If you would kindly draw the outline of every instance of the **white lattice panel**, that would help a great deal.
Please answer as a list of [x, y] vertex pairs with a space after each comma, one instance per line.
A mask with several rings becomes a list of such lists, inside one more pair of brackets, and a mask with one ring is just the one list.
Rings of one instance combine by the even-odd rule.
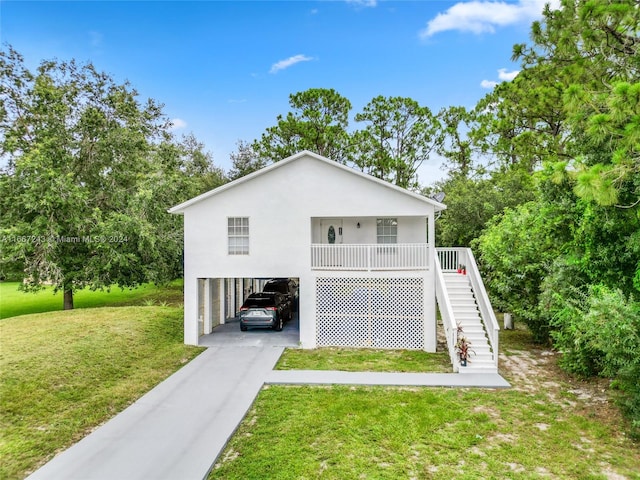
[[423, 320], [424, 313], [423, 296], [423, 278], [316, 278], [316, 315], [317, 329], [316, 340], [318, 346], [333, 346], [399, 349], [422, 349], [424, 345], [424, 335]]

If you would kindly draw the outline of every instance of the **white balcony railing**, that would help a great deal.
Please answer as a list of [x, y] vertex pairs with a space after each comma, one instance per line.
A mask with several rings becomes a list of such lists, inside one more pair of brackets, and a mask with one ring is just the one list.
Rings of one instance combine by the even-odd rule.
[[428, 270], [428, 244], [311, 244], [311, 269], [332, 270], [361, 270], [365, 271], [378, 270]]

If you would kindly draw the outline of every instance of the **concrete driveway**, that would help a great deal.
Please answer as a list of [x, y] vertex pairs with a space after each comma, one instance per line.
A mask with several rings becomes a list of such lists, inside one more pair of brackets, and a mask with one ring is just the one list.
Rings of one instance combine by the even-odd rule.
[[256, 328], [251, 328], [245, 332], [240, 331], [239, 320], [235, 319], [228, 319], [225, 324], [219, 325], [215, 327], [213, 333], [200, 337], [199, 341], [199, 345], [208, 347], [219, 346], [241, 346], [264, 347], [268, 346], [295, 347], [299, 347], [299, 320], [297, 312], [293, 317], [291, 321], [285, 323], [282, 332], [276, 332], [270, 329]]
[[216, 346], [208, 349], [126, 409], [76, 444], [52, 459], [28, 478], [34, 480], [197, 480], [204, 478], [218, 455], [248, 410], [283, 351], [283, 347]]

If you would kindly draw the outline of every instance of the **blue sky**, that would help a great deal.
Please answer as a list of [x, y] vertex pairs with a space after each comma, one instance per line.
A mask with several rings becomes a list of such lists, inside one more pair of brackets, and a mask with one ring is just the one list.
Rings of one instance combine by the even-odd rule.
[[[239, 139], [251, 141], [276, 122], [276, 117], [289, 111], [288, 94], [313, 88], [333, 88], [352, 102], [351, 129], [359, 127], [352, 119], [376, 95], [411, 97], [435, 112], [449, 105], [473, 106], [497, 82], [513, 78], [519, 67], [510, 61], [513, 44], [528, 41], [530, 23], [540, 17], [545, 0], [479, 1], [388, 1], [382, 0], [338, 1], [198, 1], [194, 2], [146, 1], [39, 2], [0, 0], [0, 39], [24, 55], [28, 65], [34, 69], [42, 59], [89, 61], [121, 82], [128, 79], [144, 99], [151, 97], [165, 105], [164, 111], [174, 122], [176, 135], [193, 132], [213, 155], [215, 164], [227, 170], [230, 166], [229, 156]], [[443, 175], [436, 157], [425, 163], [420, 172], [420, 181], [426, 184]]]

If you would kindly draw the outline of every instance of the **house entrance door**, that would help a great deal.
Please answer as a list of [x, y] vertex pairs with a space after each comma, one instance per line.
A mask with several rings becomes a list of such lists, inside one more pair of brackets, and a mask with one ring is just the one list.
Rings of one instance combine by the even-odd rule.
[[321, 219], [321, 244], [342, 244], [343, 232], [343, 226], [342, 219]]

